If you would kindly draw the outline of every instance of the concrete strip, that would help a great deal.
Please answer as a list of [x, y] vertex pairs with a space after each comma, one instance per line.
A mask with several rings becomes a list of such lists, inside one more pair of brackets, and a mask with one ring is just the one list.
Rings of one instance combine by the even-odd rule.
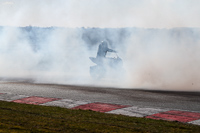
[[188, 123], [196, 125], [200, 125], [200, 119], [198, 120], [197, 120], [189, 122]]
[[131, 106], [133, 107], [129, 107], [115, 110], [108, 112], [106, 113], [118, 114], [130, 116], [139, 117], [143, 117], [149, 115], [156, 114], [156, 113], [168, 111], [169, 110], [164, 109], [152, 108], [142, 108], [135, 106]]
[[29, 96], [21, 95], [17, 95], [9, 93], [2, 93], [4, 94], [0, 94], [0, 100], [5, 101], [11, 101], [19, 99], [28, 97]]
[[126, 110], [124, 109], [118, 109], [116, 110], [115, 110], [107, 112], [105, 113], [116, 114], [117, 114], [129, 116], [140, 117], [141, 117], [145, 116], [140, 113], [135, 112]]
[[39, 105], [53, 106], [55, 106], [67, 108], [73, 108], [78, 106], [83, 105], [90, 103], [91, 102], [83, 101], [76, 101], [68, 99], [63, 99], [61, 100], [49, 102], [42, 104]]

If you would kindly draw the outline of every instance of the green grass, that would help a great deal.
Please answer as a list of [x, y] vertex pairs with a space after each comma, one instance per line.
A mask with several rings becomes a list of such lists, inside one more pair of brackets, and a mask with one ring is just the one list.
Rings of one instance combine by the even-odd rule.
[[13, 103], [14, 102], [8, 102], [0, 101], [0, 132], [16, 133], [20, 132], [24, 133], [32, 132], [30, 133], [39, 132], [59, 132], [80, 133], [101, 132], [105, 133], [116, 132], [122, 133], [135, 132], [155, 133], [172, 132], [177, 133], [181, 132], [190, 133], [200, 132], [200, 126], [197, 126], [189, 124], [185, 124], [177, 122], [171, 122], [159, 120], [155, 120], [143, 118], [138, 118], [119, 115], [109, 114], [96, 112], [92, 111], [78, 110], [73, 110], [57, 107], [52, 107], [33, 105]]

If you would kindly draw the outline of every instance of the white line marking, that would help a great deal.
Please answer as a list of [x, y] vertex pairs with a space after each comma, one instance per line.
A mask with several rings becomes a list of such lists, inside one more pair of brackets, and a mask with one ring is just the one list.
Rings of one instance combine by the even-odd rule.
[[18, 95], [9, 93], [2, 93], [4, 94], [0, 94], [0, 100], [5, 101], [11, 101], [24, 98], [29, 97], [29, 96], [22, 95]]
[[60, 99], [62, 100], [53, 101], [42, 104], [39, 105], [53, 106], [57, 106], [67, 108], [72, 108], [77, 106], [87, 104], [91, 102], [83, 101], [76, 101], [69, 99]]
[[188, 123], [196, 125], [200, 125], [200, 119], [198, 120], [197, 120], [189, 122]]
[[131, 106], [133, 107], [129, 107], [115, 110], [108, 112], [106, 113], [119, 114], [125, 115], [129, 116], [142, 117], [158, 113], [168, 111], [170, 111], [166, 109], [152, 108], [142, 108], [135, 106]]

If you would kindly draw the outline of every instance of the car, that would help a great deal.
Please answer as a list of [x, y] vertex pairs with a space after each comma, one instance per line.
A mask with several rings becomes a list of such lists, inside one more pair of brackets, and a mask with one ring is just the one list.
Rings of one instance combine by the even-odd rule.
[[93, 57], [89, 57], [92, 62], [96, 64], [97, 65], [91, 66], [90, 67], [90, 73], [91, 77], [95, 78], [96, 79], [100, 79], [112, 76], [115, 77], [117, 73], [118, 77], [122, 71], [123, 64], [122, 59], [116, 54], [118, 53], [109, 53], [111, 54], [107, 54], [106, 57], [98, 58]]

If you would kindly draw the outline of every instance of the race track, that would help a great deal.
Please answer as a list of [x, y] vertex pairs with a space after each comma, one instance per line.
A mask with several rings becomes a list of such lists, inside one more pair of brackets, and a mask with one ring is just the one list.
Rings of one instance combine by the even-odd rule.
[[142, 107], [158, 108], [167, 109], [180, 110], [193, 111], [200, 112], [200, 92], [188, 92], [166, 91], [148, 90], [144, 90], [146, 89], [141, 90], [134, 88], [130, 89], [116, 88], [96, 87], [88, 86], [63, 85], [51, 84], [38, 84], [23, 82], [6, 82], [0, 81], [0, 93], [9, 93], [21, 95], [28, 95], [46, 97], [60, 98], [76, 100], [83, 101], [98, 102], [124, 105]]

